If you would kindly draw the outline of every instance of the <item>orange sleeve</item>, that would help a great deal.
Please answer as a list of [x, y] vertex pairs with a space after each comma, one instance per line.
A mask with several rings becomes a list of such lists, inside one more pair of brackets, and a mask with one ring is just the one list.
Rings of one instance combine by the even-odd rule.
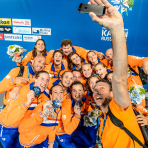
[[89, 52], [85, 49], [81, 47], [75, 46], [73, 46], [78, 54], [79, 54], [79, 56], [86, 60], [87, 60], [87, 54]]
[[9, 90], [13, 89], [15, 86], [15, 76], [16, 78], [18, 74], [20, 69], [21, 68], [17, 67], [13, 69], [8, 73], [8, 74], [2, 81], [0, 84], [0, 93], [2, 93]]
[[17, 63], [17, 66], [26, 66], [29, 61], [30, 63], [32, 56], [32, 54], [33, 50], [29, 52], [28, 52], [24, 58], [23, 58], [21, 63], [19, 63], [21, 64]]
[[26, 112], [29, 107], [26, 102], [27, 100], [27, 94], [30, 90], [29, 88], [28, 90], [28, 85], [24, 87], [20, 90], [19, 98], [18, 96], [17, 100], [12, 99], [12, 100], [9, 101], [9, 104], [7, 112], [5, 115], [6, 119], [6, 124], [8, 125], [12, 125], [18, 121], [19, 121], [24, 117]]
[[47, 65], [51, 62], [53, 61], [53, 56], [50, 52], [46, 52], [47, 54], [46, 58], [45, 56], [46, 60], [46, 65]]
[[71, 111], [72, 107], [72, 103], [71, 99], [65, 99], [67, 100], [63, 101], [62, 106], [62, 120], [65, 132], [70, 135], [71, 135], [74, 130], [78, 127], [81, 117], [82, 116], [78, 116], [75, 114], [72, 118]]
[[131, 67], [132, 68], [136, 66], [142, 67], [143, 65], [143, 61], [144, 61], [148, 60], [148, 57], [141, 57], [128, 55], [128, 63]]
[[19, 132], [21, 133], [25, 132], [23, 133], [30, 132], [30, 129], [35, 126], [41, 124], [43, 120], [44, 119], [40, 118], [40, 115], [44, 112], [42, 111], [43, 109], [43, 104], [46, 102], [43, 102], [41, 103], [35, 108], [30, 116], [26, 115], [24, 117], [19, 126]]
[[102, 64], [103, 62], [105, 64], [108, 69], [109, 65], [108, 67], [108, 61], [105, 57], [104, 59], [100, 60]]

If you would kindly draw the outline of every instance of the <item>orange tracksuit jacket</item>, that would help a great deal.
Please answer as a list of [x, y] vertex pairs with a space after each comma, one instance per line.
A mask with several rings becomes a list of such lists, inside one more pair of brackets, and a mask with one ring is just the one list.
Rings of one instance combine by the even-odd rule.
[[[7, 102], [10, 98], [9, 96], [9, 92], [15, 87], [21, 87], [25, 85], [23, 84], [15, 85], [15, 83], [14, 78], [17, 77], [18, 73], [19, 75], [20, 67], [15, 67], [17, 68], [12, 69], [8, 74], [2, 81], [0, 84], [0, 93], [6, 92], [4, 97], [3, 101], [5, 105], [9, 103]], [[32, 69], [31, 66], [27, 67], [29, 66], [24, 66], [24, 72], [22, 77], [29, 78], [30, 82], [30, 83], [34, 81], [35, 74]]]
[[45, 67], [44, 70], [48, 72], [49, 74], [50, 79], [48, 87], [50, 89], [53, 85], [53, 83], [57, 80], [59, 80], [59, 82], [62, 75], [65, 71], [68, 71], [67, 66], [63, 65], [63, 63], [61, 64], [61, 68], [59, 69], [55, 69], [54, 64], [55, 63], [51, 63]]
[[48, 115], [47, 121], [43, 121], [43, 120], [40, 116], [42, 113], [43, 115], [43, 104], [46, 102], [42, 102], [28, 115], [26, 114], [22, 121], [21, 122], [19, 126], [19, 131], [20, 135], [19, 136], [19, 140], [21, 145], [27, 147], [33, 146], [41, 143], [46, 140], [46, 139], [48, 135], [48, 144], [54, 144], [55, 137], [55, 133], [59, 122], [59, 120], [61, 117], [61, 108], [56, 110], [55, 114], [55, 118], [54, 119], [49, 116]]
[[27, 100], [27, 93], [32, 89], [33, 85], [33, 83], [26, 85], [21, 89], [18, 97], [17, 100], [13, 100], [15, 99], [10, 100], [6, 107], [1, 111], [0, 116], [0, 124], [5, 127], [8, 128], [17, 128], [19, 125], [21, 121], [24, 117], [25, 116], [29, 115], [31, 114], [33, 109], [40, 103], [44, 101], [49, 99], [46, 95], [45, 96], [43, 92], [37, 99], [35, 96], [35, 98], [30, 106], [28, 106], [26, 102]]
[[[61, 135], [66, 134], [71, 135], [78, 126], [81, 118], [81, 116], [77, 116], [74, 112], [74, 106], [75, 104], [73, 99], [67, 99], [63, 101], [62, 106], [62, 117], [60, 121], [59, 120], [59, 124], [56, 131], [56, 135]], [[92, 110], [91, 106], [89, 105], [85, 102], [86, 98], [82, 97], [85, 99], [83, 100], [82, 98], [83, 102], [84, 100], [83, 105], [81, 109], [81, 114], [86, 114], [90, 111]]]
[[[128, 55], [128, 63], [132, 69], [134, 69], [139, 75], [138, 66], [141, 67], [143, 66], [143, 61], [148, 60], [148, 58], [146, 57], [141, 57], [143, 58], [139, 57], [130, 55]], [[108, 62], [107, 60], [107, 68], [111, 70], [112, 72], [113, 70], [113, 66], [111, 66]]]
[[[35, 55], [33, 55], [33, 50], [31, 50], [31, 51], [27, 53], [25, 57], [23, 58], [21, 63], [20, 64], [18, 63], [17, 62], [17, 66], [26, 66], [28, 62], [32, 63], [32, 61], [35, 57]], [[46, 51], [46, 56], [45, 54], [46, 61], [46, 65], [47, 65], [52, 61], [52, 57], [53, 55], [51, 53]]]

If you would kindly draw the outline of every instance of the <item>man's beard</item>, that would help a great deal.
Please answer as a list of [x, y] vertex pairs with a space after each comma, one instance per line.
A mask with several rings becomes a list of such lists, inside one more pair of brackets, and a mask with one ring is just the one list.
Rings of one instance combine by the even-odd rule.
[[105, 99], [101, 106], [103, 107], [107, 107], [105, 106], [109, 105], [110, 102], [112, 98], [108, 96], [106, 97], [105, 98]]

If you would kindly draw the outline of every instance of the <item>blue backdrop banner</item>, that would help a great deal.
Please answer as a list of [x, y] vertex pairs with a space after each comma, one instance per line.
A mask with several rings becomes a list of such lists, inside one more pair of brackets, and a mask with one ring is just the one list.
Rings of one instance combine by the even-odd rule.
[[[78, 8], [80, 3], [86, 3], [89, 1], [87, 0], [27, 0], [0, 0], [0, 7], [1, 5], [0, 14], [0, 70], [1, 68], [0, 77], [0, 82], [12, 68], [16, 67], [16, 64], [9, 57], [6, 52], [9, 45], [17, 44], [28, 50], [23, 55], [25, 56], [26, 53], [34, 48], [35, 42], [37, 39], [41, 38], [45, 40], [47, 50], [56, 49], [60, 48], [60, 44], [63, 39], [69, 39], [73, 41], [73, 45], [82, 47], [88, 50], [96, 50], [105, 53], [106, 49], [111, 48], [111, 37], [110, 33], [107, 29], [100, 26], [91, 20], [90, 16], [87, 14], [78, 13]], [[147, 12], [148, 0], [109, 0], [109, 2], [115, 6], [123, 16], [125, 29], [125, 33], [127, 41], [128, 52], [130, 55], [134, 55], [142, 57], [144, 56], [148, 56], [148, 41], [147, 37], [148, 31], [147, 27], [148, 21]]]

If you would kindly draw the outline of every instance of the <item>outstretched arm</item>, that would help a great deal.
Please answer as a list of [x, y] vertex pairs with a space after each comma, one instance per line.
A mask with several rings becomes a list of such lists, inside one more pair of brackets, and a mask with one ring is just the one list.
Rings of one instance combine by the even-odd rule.
[[114, 7], [106, 0], [91, 0], [89, 1], [93, 4], [105, 5], [106, 7], [106, 11], [104, 16], [99, 17], [95, 14], [91, 12], [90, 15], [93, 21], [97, 22], [97, 23], [106, 28], [109, 29], [109, 30], [111, 34], [112, 44], [114, 56], [113, 58], [114, 72], [112, 84], [113, 88], [113, 94], [114, 98], [118, 104], [124, 108], [127, 108], [130, 104], [130, 100], [127, 89], [127, 64], [128, 66], [127, 57], [127, 49], [125, 36], [123, 20], [121, 14], [117, 11], [115, 7]]

